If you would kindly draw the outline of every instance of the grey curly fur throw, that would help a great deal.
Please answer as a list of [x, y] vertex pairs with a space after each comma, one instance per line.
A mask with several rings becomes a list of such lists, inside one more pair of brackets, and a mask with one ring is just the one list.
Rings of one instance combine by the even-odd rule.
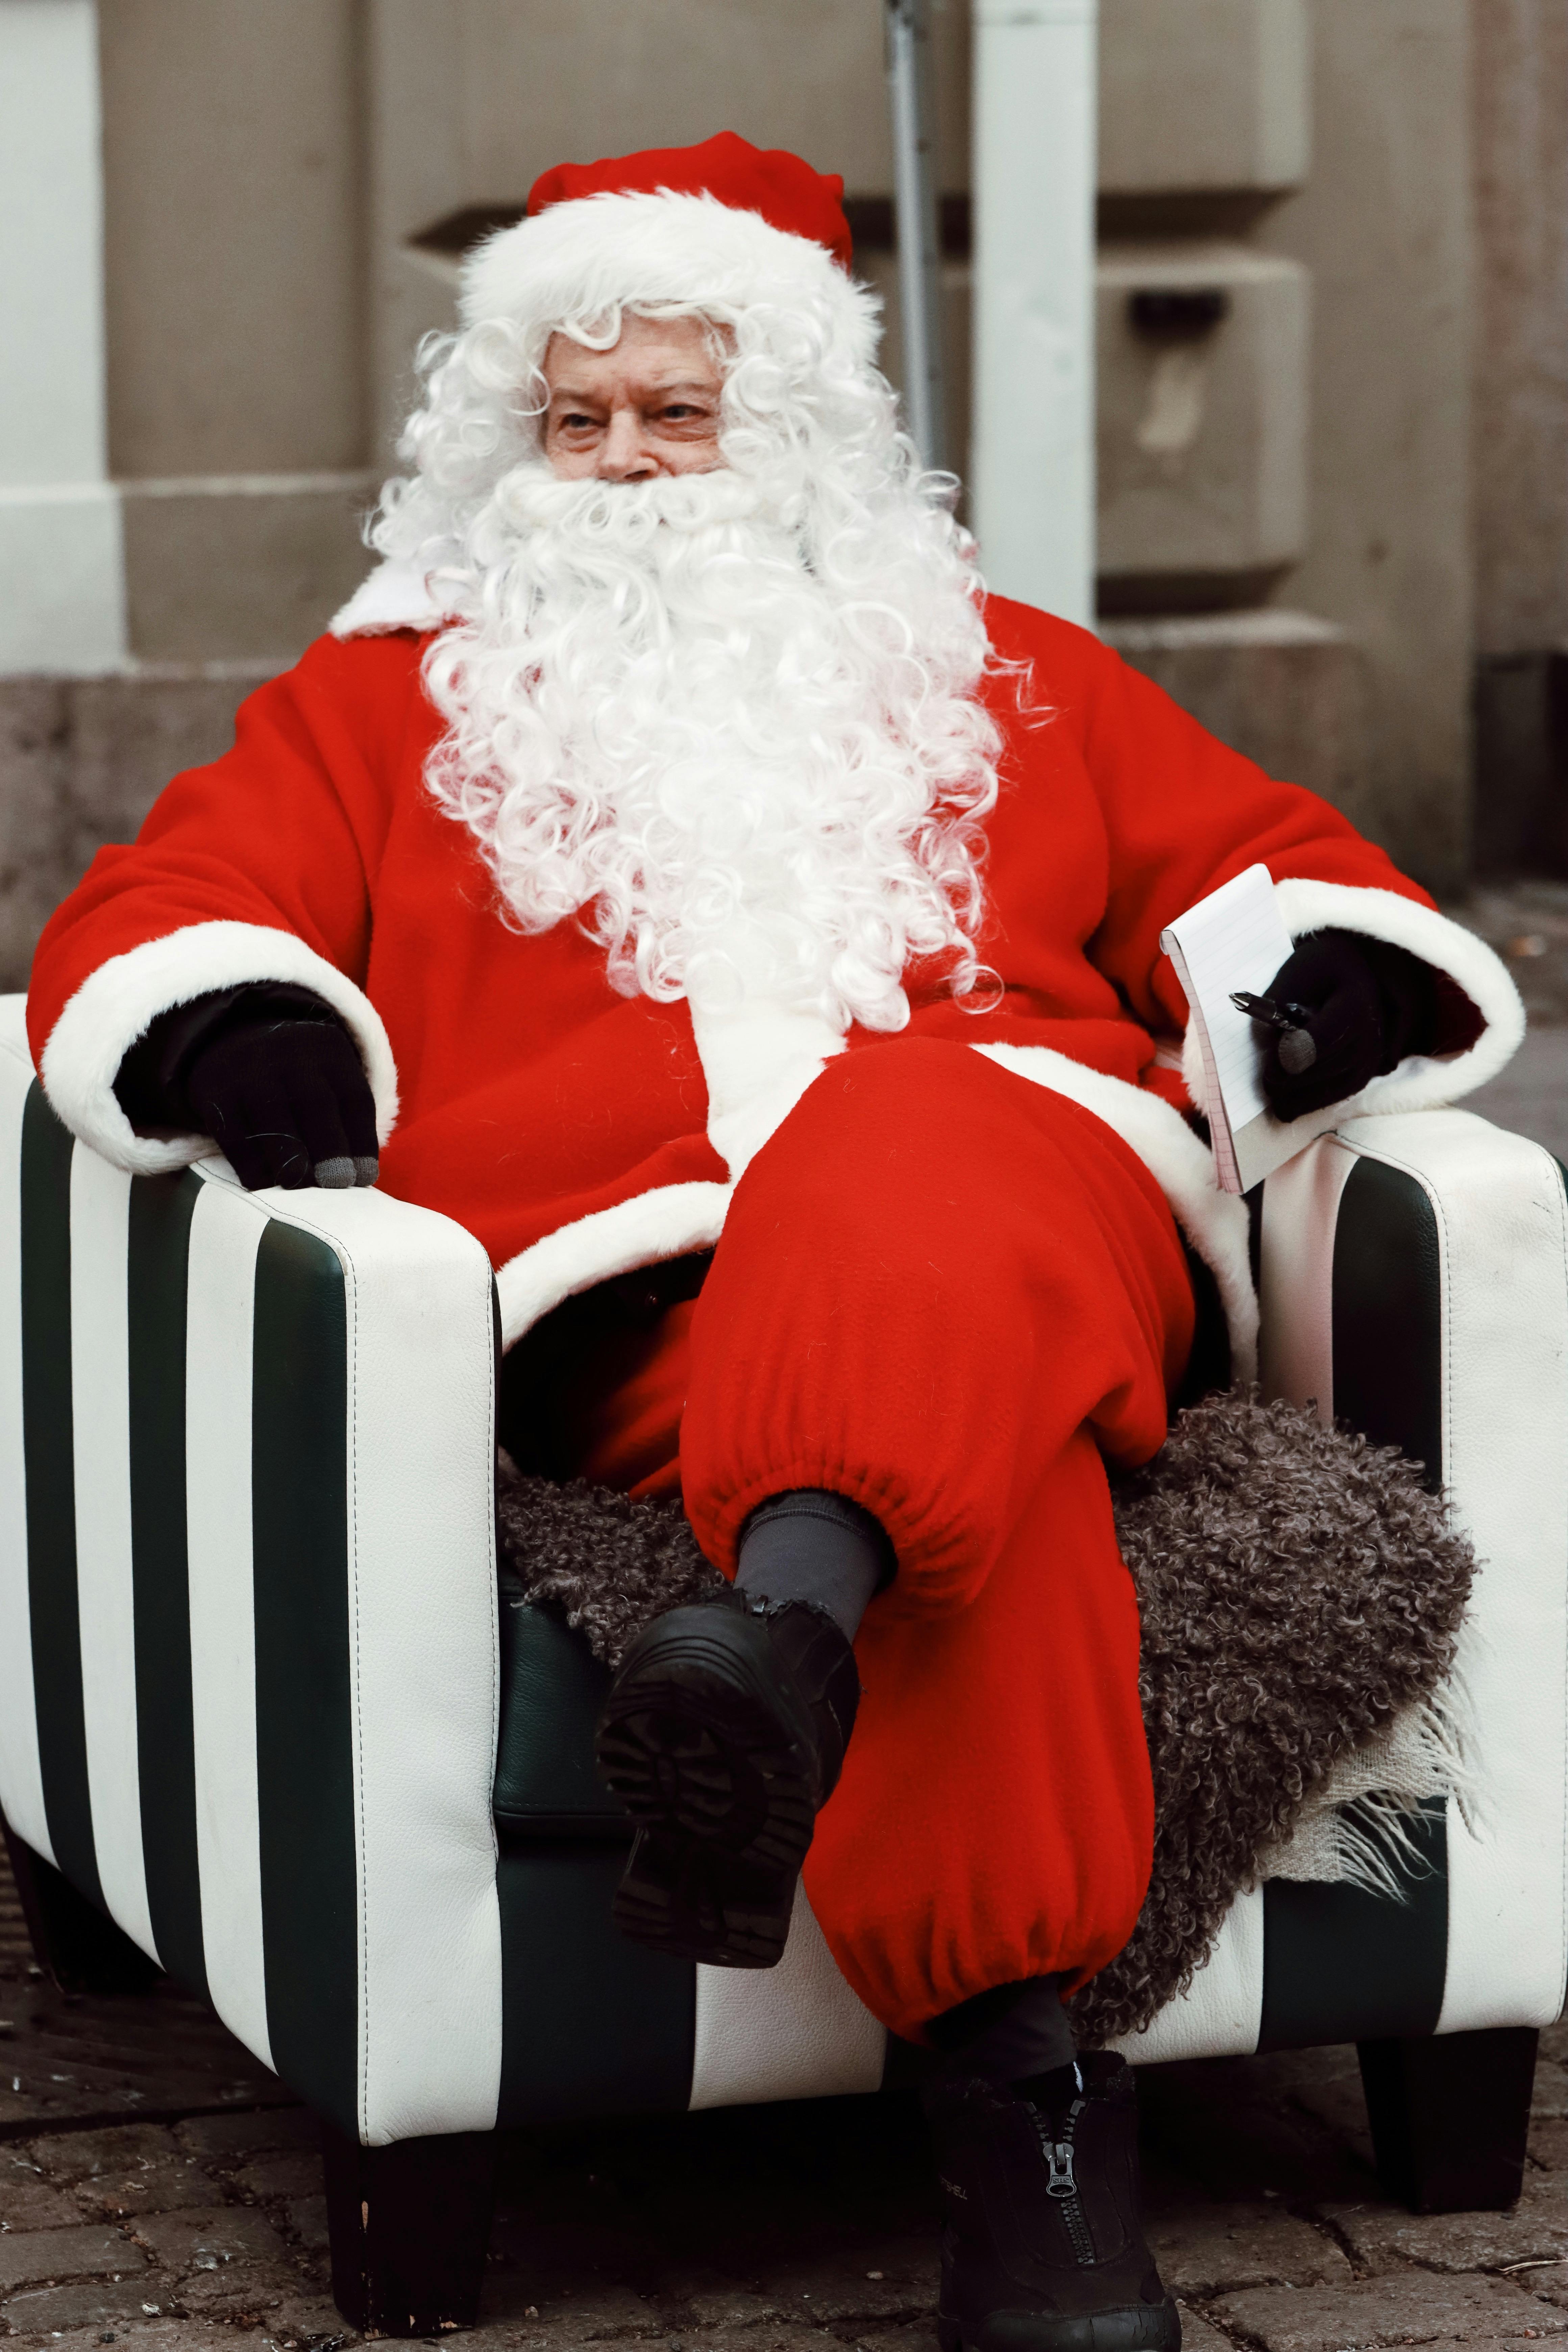
[[[1193, 1979], [1237, 1889], [1254, 1879], [1261, 1857], [1289, 1835], [1307, 1802], [1340, 1760], [1436, 1688], [1449, 1670], [1476, 1562], [1470, 1547], [1404, 1457], [1295, 1408], [1231, 1392], [1214, 1395], [1179, 1415], [1163, 1451], [1142, 1470], [1112, 1482], [1118, 1540], [1138, 1592], [1142, 1619], [1141, 1696], [1155, 1786], [1156, 1832], [1152, 1885], [1131, 1941], [1074, 2001], [1074, 2032], [1087, 2047], [1137, 2031]], [[679, 1504], [637, 1503], [608, 1490], [521, 1477], [503, 1458], [496, 1502], [500, 1559], [533, 1601], [563, 1616], [611, 1667], [650, 1616], [713, 1588], [719, 1578], [699, 1551]]]

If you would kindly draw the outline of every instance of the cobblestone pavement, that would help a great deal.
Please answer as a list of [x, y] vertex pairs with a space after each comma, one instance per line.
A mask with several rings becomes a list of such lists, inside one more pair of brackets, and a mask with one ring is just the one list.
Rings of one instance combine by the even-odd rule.
[[[308, 2352], [353, 2342], [329, 2297], [321, 2169], [310, 2120], [198, 2004], [169, 1991], [120, 2000], [60, 1997], [29, 1966], [1, 1882], [0, 2049], [0, 2327], [37, 2350], [132, 2352]], [[507, 2136], [481, 2324], [471, 2342], [501, 2352], [567, 2352], [614, 2342], [685, 2352], [935, 2352], [936, 2213], [918, 2106], [900, 2095]], [[1512, 2213], [1418, 2219], [1384, 2199], [1373, 2177], [1353, 2051], [1342, 2049], [1145, 2069], [1141, 2083], [1150, 2231], [1167, 2281], [1182, 2301], [1188, 2352], [1342, 2352], [1350, 2347], [1518, 2347], [1568, 2333], [1568, 2023], [1543, 2035], [1525, 2195]]]
[[[11, 1886], [0, 1863], [0, 2326], [21, 2344], [79, 2352], [113, 2344], [132, 2352], [301, 2352], [353, 2342], [329, 2298], [320, 2163], [309, 2118], [201, 2006], [172, 1992], [119, 2000], [62, 1998], [30, 1968]], [[681, 2352], [935, 2352], [935, 2210], [918, 2107], [890, 2095], [508, 2137], [478, 2350], [552, 2352], [620, 2342]], [[1412, 2345], [1516, 2347], [1568, 2334], [1568, 2022], [1543, 2034], [1525, 2194], [1510, 2214], [1419, 2219], [1383, 2199], [1373, 2173], [1354, 2053], [1348, 2049], [1146, 2069], [1141, 2082], [1151, 2232], [1167, 2281], [1182, 2301], [1188, 2352], [1322, 2352]], [[1568, 885], [1487, 891], [1455, 911], [1508, 955], [1531, 1006], [1533, 1031], [1517, 1067], [1479, 1100], [1488, 1114], [1568, 1155]]]

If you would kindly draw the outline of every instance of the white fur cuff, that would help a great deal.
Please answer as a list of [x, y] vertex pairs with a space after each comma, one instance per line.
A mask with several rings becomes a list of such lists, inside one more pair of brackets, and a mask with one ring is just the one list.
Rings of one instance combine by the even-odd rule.
[[170, 1172], [218, 1152], [211, 1139], [197, 1135], [150, 1138], [136, 1134], [113, 1095], [114, 1081], [125, 1055], [159, 1014], [210, 992], [249, 982], [281, 982], [309, 987], [342, 1018], [358, 1047], [376, 1104], [378, 1138], [384, 1143], [397, 1116], [396, 1072], [384, 1026], [366, 996], [355, 984], [289, 931], [231, 921], [216, 921], [187, 927], [108, 960], [83, 982], [59, 1016], [43, 1052], [40, 1073], [46, 1095], [64, 1123], [104, 1159], [135, 1175]]
[[[1460, 1052], [1437, 1055], [1408, 1055], [1393, 1071], [1375, 1078], [1342, 1107], [1345, 1117], [1447, 1107], [1501, 1073], [1525, 1035], [1525, 1013], [1515, 983], [1498, 956], [1479, 938], [1438, 912], [1392, 891], [1289, 877], [1275, 885], [1278, 907], [1293, 940], [1328, 928], [1352, 932], [1404, 949], [1452, 980], [1479, 1012], [1484, 1026], [1475, 1044]], [[1184, 1046], [1183, 1073], [1194, 1103], [1205, 1107], [1205, 1090], [1195, 1026], [1189, 1024]]]
[[509, 1349], [543, 1316], [564, 1300], [626, 1272], [714, 1246], [721, 1234], [733, 1187], [728, 1184], [698, 1181], [652, 1189], [561, 1227], [500, 1266], [496, 1277], [503, 1349]]

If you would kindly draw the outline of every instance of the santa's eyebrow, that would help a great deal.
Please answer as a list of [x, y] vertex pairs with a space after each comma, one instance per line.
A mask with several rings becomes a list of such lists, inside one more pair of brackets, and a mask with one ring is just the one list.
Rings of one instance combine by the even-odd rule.
[[[702, 379], [680, 379], [668, 383], [656, 383], [641, 387], [641, 397], [662, 400], [690, 394], [716, 397], [718, 388]], [[552, 405], [604, 403], [606, 396], [604, 393], [584, 387], [558, 384], [552, 393]]]
[[696, 394], [709, 397], [715, 396], [717, 387], [701, 379], [681, 379], [668, 383], [652, 385], [647, 388], [652, 396], [665, 398], [689, 394]]

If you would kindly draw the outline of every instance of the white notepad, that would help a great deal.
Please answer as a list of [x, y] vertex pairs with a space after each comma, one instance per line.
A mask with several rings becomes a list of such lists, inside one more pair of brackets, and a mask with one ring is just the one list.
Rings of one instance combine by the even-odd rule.
[[1226, 1192], [1244, 1193], [1337, 1123], [1340, 1107], [1331, 1105], [1287, 1123], [1269, 1113], [1259, 1079], [1269, 1035], [1230, 1002], [1233, 990], [1264, 995], [1294, 945], [1278, 908], [1274, 885], [1267, 867], [1258, 863], [1199, 902], [1162, 933], [1161, 947], [1171, 957], [1187, 997], [1203, 1056], [1209, 1121], [1219, 1184]]

